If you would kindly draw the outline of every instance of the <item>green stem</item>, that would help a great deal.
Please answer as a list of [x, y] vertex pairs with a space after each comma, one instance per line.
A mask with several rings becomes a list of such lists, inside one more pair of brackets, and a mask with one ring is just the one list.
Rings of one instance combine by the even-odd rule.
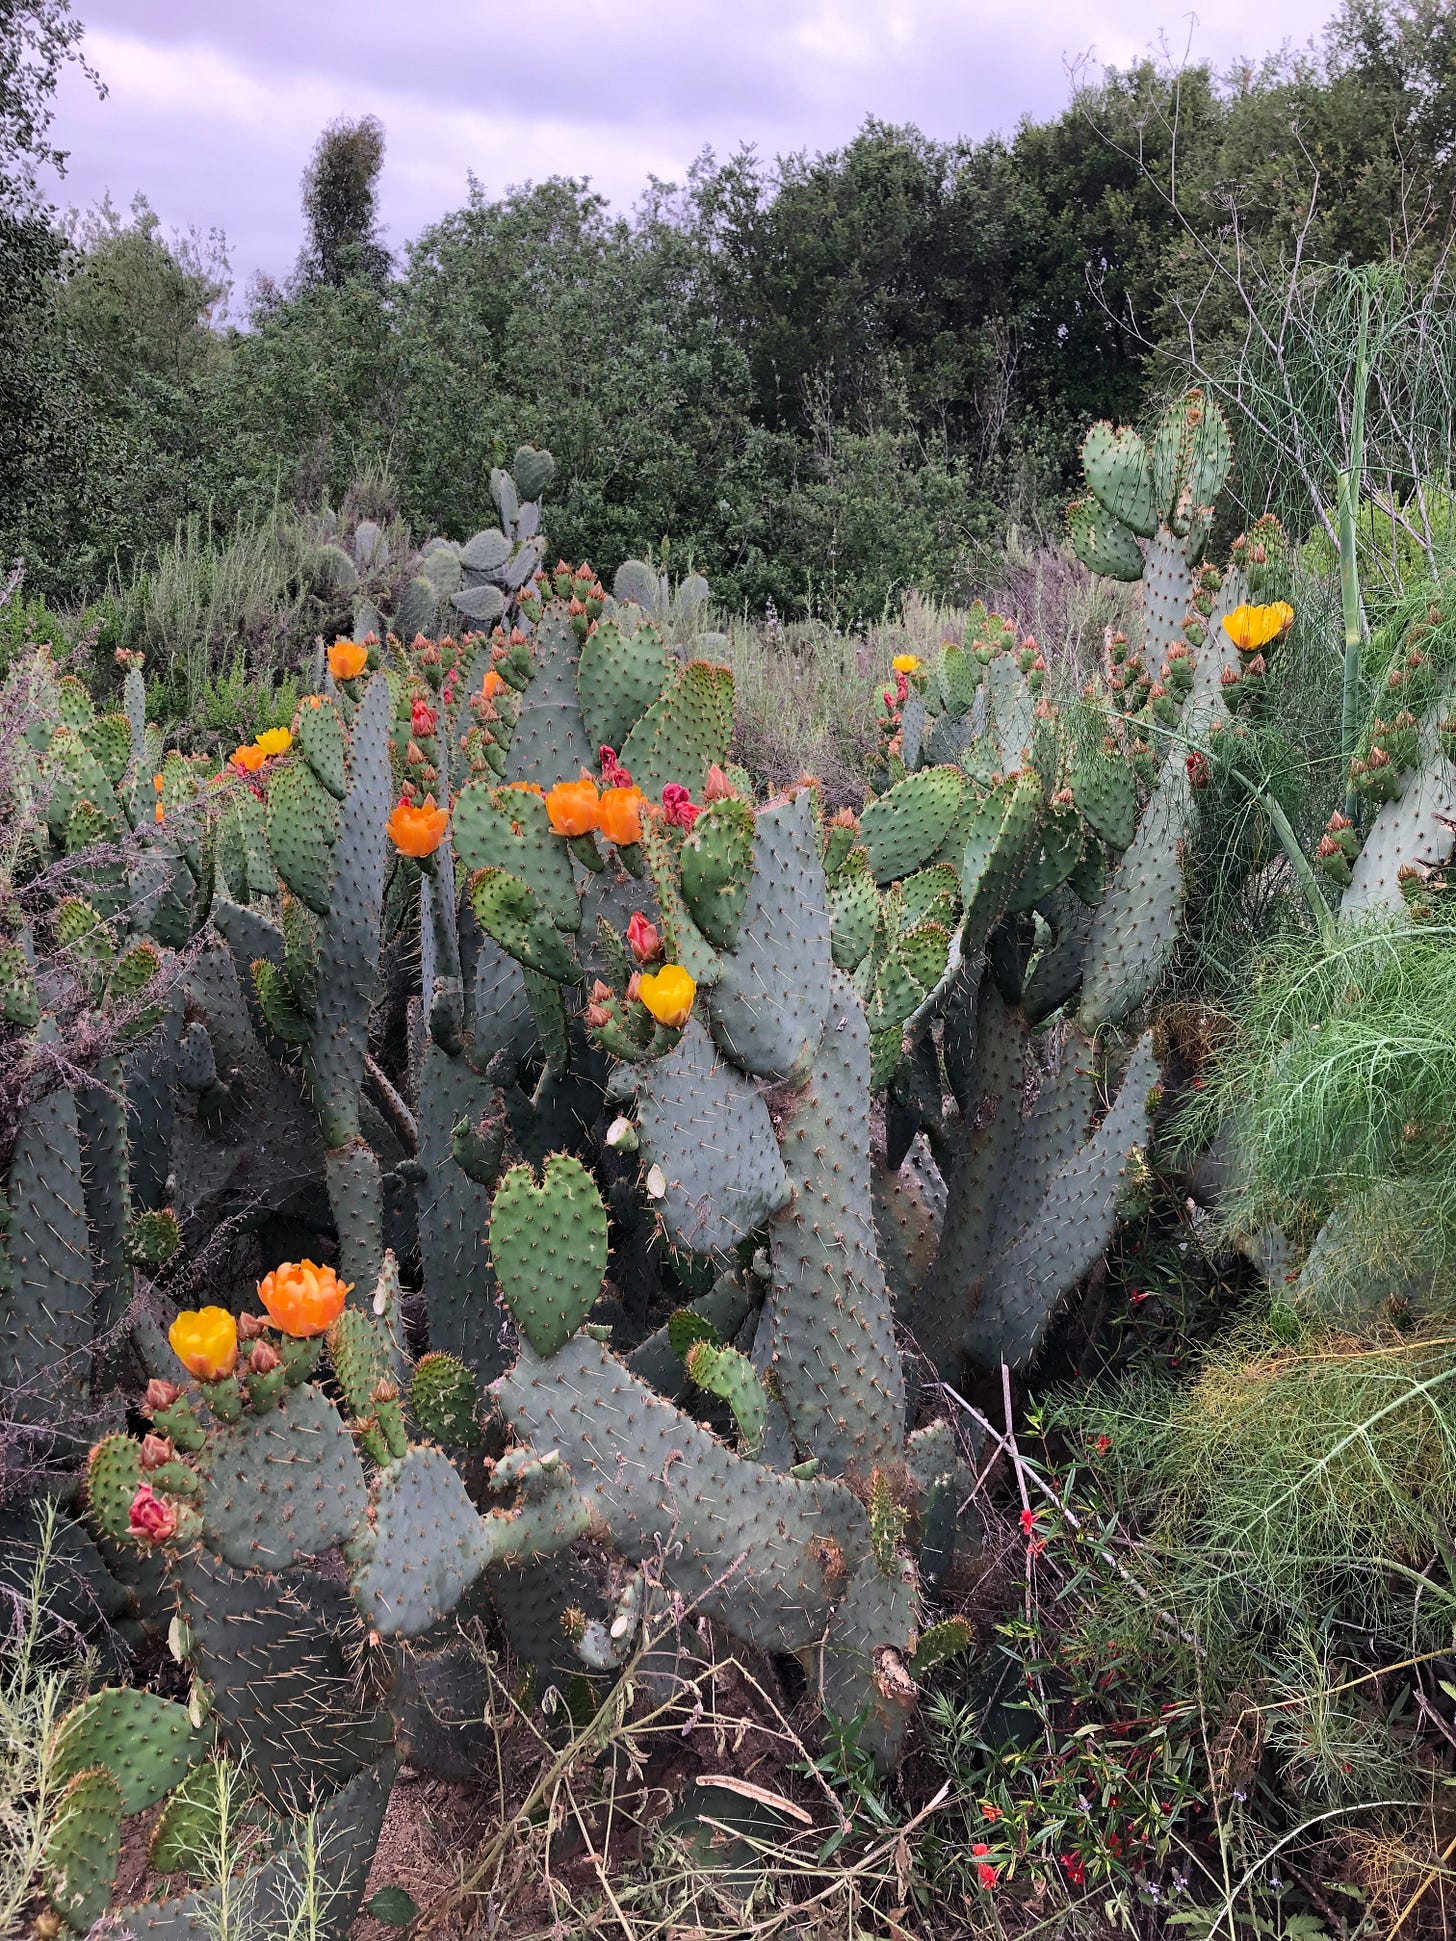
[[[1363, 475], [1365, 396], [1368, 383], [1368, 340], [1370, 309], [1370, 286], [1368, 278], [1363, 281], [1355, 365], [1348, 466], [1338, 477], [1338, 512], [1341, 594], [1344, 634], [1341, 736], [1342, 761], [1347, 779], [1351, 761], [1355, 758], [1359, 726], [1363, 625], [1358, 573], [1356, 519]], [[1354, 822], [1359, 806], [1357, 796], [1348, 779], [1344, 813]]]
[[1299, 843], [1297, 837], [1282, 808], [1274, 798], [1235, 769], [1229, 769], [1230, 775], [1258, 801], [1266, 814], [1298, 878], [1326, 950], [1334, 947], [1337, 939], [1336, 926], [1314, 871]]

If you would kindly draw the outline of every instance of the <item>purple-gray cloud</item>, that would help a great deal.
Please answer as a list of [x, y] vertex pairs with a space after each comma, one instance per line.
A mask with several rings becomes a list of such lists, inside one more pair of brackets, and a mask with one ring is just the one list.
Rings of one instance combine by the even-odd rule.
[[121, 205], [141, 189], [171, 227], [224, 228], [240, 286], [257, 270], [285, 273], [298, 250], [298, 181], [321, 125], [338, 114], [377, 113], [389, 135], [382, 209], [395, 248], [464, 197], [469, 171], [490, 191], [557, 173], [587, 175], [616, 206], [631, 206], [650, 173], [678, 181], [704, 146], [723, 154], [748, 141], [770, 155], [839, 145], [871, 114], [946, 138], [1012, 130], [1020, 115], [1053, 113], [1067, 99], [1067, 62], [1085, 56], [1121, 65], [1167, 41], [1221, 66], [1318, 33], [1335, 0], [1286, 0], [1274, 11], [1255, 0], [1210, 0], [1199, 19], [1172, 13], [1166, 0], [1091, 0], [1077, 7], [990, 0], [741, 0], [731, 9], [717, 0], [528, 0], [512, 9], [448, 0], [409, 12], [393, 0], [194, 0], [77, 0], [88, 29], [87, 51], [110, 88], [102, 102], [73, 74], [63, 87], [57, 135], [72, 157], [58, 200], [85, 206], [107, 192]]

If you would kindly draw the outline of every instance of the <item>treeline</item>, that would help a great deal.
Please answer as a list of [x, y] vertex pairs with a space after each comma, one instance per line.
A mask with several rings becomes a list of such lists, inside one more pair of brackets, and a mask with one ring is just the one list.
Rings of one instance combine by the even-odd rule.
[[560, 463], [550, 522], [555, 545], [607, 568], [665, 538], [731, 598], [847, 620], [878, 612], [907, 585], [955, 592], [1008, 521], [1052, 521], [1074, 481], [1077, 438], [1090, 417], [1134, 418], [1182, 377], [1191, 315], [1205, 359], [1247, 327], [1235, 286], [1214, 267], [1245, 261], [1380, 261], [1393, 246], [1435, 262], [1450, 238], [1456, 162], [1456, 16], [1445, 0], [1348, 0], [1315, 53], [1282, 53], [1230, 76], [1144, 64], [1077, 91], [1065, 112], [1002, 137], [946, 144], [874, 122], [832, 155], [702, 160], [678, 189], [654, 185], [630, 218], [616, 216], [582, 183], [554, 179], [492, 201], [477, 191], [392, 260], [378, 237], [374, 204], [383, 134], [369, 121], [326, 130], [304, 185], [305, 237], [293, 278], [254, 292], [246, 330], [212, 324], [223, 283], [203, 249], [166, 243], [144, 203], [124, 219], [105, 209], [67, 238], [46, 213], [14, 204], [0, 222], [0, 547], [24, 555], [34, 589], [75, 601], [137, 564], [191, 512], [226, 526], [282, 502], [334, 504], [360, 474], [374, 475], [417, 531], [467, 534], [483, 521], [488, 468], [528, 439], [549, 445]]

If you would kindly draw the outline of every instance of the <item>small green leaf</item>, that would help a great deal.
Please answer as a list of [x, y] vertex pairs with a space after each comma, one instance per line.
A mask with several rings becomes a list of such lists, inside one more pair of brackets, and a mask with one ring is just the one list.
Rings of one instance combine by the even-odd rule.
[[364, 1913], [390, 1927], [405, 1927], [418, 1918], [420, 1910], [408, 1892], [397, 1886], [388, 1886], [377, 1891], [362, 1909]]

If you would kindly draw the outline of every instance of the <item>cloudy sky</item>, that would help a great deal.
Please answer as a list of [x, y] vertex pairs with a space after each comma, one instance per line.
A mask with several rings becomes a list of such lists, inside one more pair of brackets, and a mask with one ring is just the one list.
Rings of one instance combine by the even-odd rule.
[[122, 206], [143, 189], [169, 227], [224, 228], [239, 290], [256, 270], [286, 273], [299, 246], [298, 181], [321, 126], [337, 115], [377, 114], [388, 131], [382, 206], [392, 247], [463, 199], [469, 170], [491, 191], [558, 172], [585, 175], [618, 206], [629, 207], [649, 174], [676, 180], [705, 145], [724, 155], [746, 140], [768, 155], [836, 146], [870, 114], [945, 137], [1011, 130], [1022, 113], [1052, 113], [1066, 101], [1069, 64], [1084, 57], [1119, 66], [1164, 43], [1221, 67], [1318, 34], [1336, 0], [1204, 0], [1195, 16], [1172, 0], [658, 0], [430, 0], [409, 7], [396, 0], [76, 0], [91, 58], [110, 90], [102, 101], [75, 75], [64, 88], [57, 133], [72, 162], [58, 201], [85, 206], [107, 192]]

